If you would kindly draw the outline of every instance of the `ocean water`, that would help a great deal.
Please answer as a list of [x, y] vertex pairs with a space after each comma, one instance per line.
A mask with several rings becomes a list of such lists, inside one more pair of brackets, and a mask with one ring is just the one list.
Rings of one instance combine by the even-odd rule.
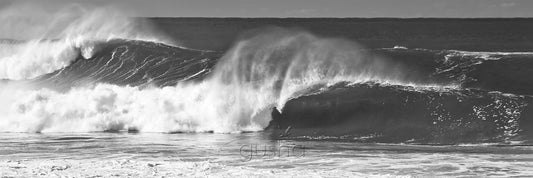
[[489, 176], [506, 177], [516, 176], [521, 177], [529, 177], [533, 175], [532, 160], [533, 147], [525, 145], [476, 144], [444, 145], [385, 144], [310, 140], [305, 141], [287, 140], [272, 140], [268, 133], [218, 134], [197, 133], [179, 134], [142, 133], [137, 134], [125, 133], [35, 134], [18, 134], [2, 134], [1, 141], [2, 176], [18, 176], [22, 175], [45, 176], [101, 176], [105, 177], [118, 176], [241, 176], [263, 177], [308, 175], [312, 177], [325, 176], [402, 177], [485, 177]]
[[[130, 18], [113, 9], [95, 9], [80, 13], [74, 8], [32, 17], [37, 22], [57, 21], [58, 27], [46, 23], [16, 24], [20, 21], [6, 20], [0, 42], [0, 174], [7, 177], [56, 176], [96, 177], [127, 176], [251, 176], [255, 177], [294, 176], [330, 177], [461, 176], [532, 176], [533, 104], [533, 42], [531, 19], [282, 19]], [[3, 17], [17, 17], [17, 11], [1, 11]]]

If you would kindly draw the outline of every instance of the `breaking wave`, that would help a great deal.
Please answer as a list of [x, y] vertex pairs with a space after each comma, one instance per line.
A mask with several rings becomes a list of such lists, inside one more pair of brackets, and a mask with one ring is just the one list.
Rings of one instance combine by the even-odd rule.
[[118, 40], [108, 42], [101, 50], [88, 60], [81, 57], [67, 67], [31, 80], [17, 81], [11, 82], [38, 85], [45, 88], [18, 91], [18, 95], [7, 113], [1, 128], [5, 131], [40, 132], [74, 132], [124, 130], [133, 130], [147, 132], [227, 132], [256, 131], [264, 129], [270, 120], [270, 107], [275, 106], [282, 107], [286, 101], [304, 94], [300, 92], [311, 86], [326, 84], [333, 84], [340, 81], [366, 81], [401, 82], [403, 75], [399, 66], [388, 65], [386, 60], [372, 56], [351, 42], [333, 39], [322, 39], [306, 33], [275, 29], [267, 33], [243, 39], [224, 55], [214, 52], [191, 50], [161, 44], [142, 41]]
[[[229, 51], [222, 52], [187, 49], [138, 30], [134, 21], [123, 16], [94, 11], [68, 21], [67, 26], [54, 35], [27, 40], [2, 40], [0, 52], [0, 132], [81, 132], [104, 131], [177, 132], [210, 132], [225, 133], [260, 131], [274, 124], [281, 128], [272, 132], [287, 138], [321, 139], [328, 138], [384, 142], [415, 142], [434, 143], [527, 141], [531, 139], [530, 95], [533, 88], [530, 79], [533, 55], [529, 53], [508, 53], [413, 49], [402, 47], [382, 49], [367, 49], [347, 40], [318, 37], [306, 32], [274, 28], [241, 37]], [[281, 108], [281, 120], [271, 121], [271, 107]]]

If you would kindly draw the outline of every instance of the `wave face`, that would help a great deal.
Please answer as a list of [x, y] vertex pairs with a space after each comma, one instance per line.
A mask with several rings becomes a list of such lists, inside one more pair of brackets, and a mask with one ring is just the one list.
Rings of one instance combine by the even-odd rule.
[[490, 142], [495, 143], [508, 143], [527, 140], [532, 137], [531, 106], [532, 98], [528, 96], [521, 96], [496, 92], [488, 92], [480, 90], [450, 89], [443, 90], [423, 89], [394, 85], [387, 85], [372, 83], [365, 83], [361, 84], [341, 84], [329, 87], [327, 91], [289, 101], [283, 111], [283, 119], [279, 124], [282, 128], [293, 127], [288, 138], [319, 139], [339, 139], [366, 142], [404, 142], [441, 144]]
[[[338, 139], [363, 142], [405, 142], [442, 144], [491, 142], [492, 143], [531, 143], [533, 134], [533, 120], [531, 115], [532, 89], [529, 69], [532, 65], [533, 53], [525, 52], [506, 53], [502, 52], [473, 52], [446, 50], [409, 49], [395, 47], [396, 48], [372, 50], [377, 54], [388, 57], [405, 66], [407, 70], [419, 76], [424, 76], [409, 80], [418, 84], [412, 85], [376, 82], [341, 82], [334, 85], [320, 87], [308, 91], [307, 95], [288, 101], [282, 112], [282, 119], [272, 124], [284, 128], [293, 128], [288, 134], [282, 130], [275, 133], [294, 139]], [[435, 86], [424, 86], [419, 83], [433, 83]]]
[[152, 42], [115, 39], [95, 46], [100, 51], [94, 54], [88, 59], [80, 55], [72, 64], [59, 70], [31, 79], [31, 83], [60, 90], [68, 89], [75, 86], [81, 87], [101, 83], [120, 85], [139, 86], [143, 87], [150, 86], [164, 87], [165, 86], [175, 86], [178, 82], [203, 78], [211, 71], [217, 59], [221, 57], [221, 53], [215, 52], [192, 50]]
[[[228, 133], [248, 131], [260, 131], [266, 128], [273, 128], [272, 135], [298, 139], [339, 139], [366, 142], [461, 143], [467, 142], [530, 143], [533, 139], [531, 112], [531, 72], [533, 53], [475, 52], [444, 50], [410, 49], [403, 47], [376, 49], [362, 48], [353, 42], [341, 39], [321, 38], [305, 32], [275, 28], [267, 29], [243, 36], [226, 52], [207, 51], [184, 48], [135, 30], [129, 26], [121, 28], [120, 33], [105, 28], [94, 34], [92, 30], [69, 30], [54, 37], [24, 40], [3, 40], [0, 52], [0, 105], [0, 132], [80, 132], [103, 131], [178, 132], [207, 132]], [[100, 12], [73, 21], [91, 23], [102, 17]], [[281, 108], [281, 119], [271, 119], [272, 107]], [[85, 26], [78, 23], [66, 23], [74, 25], [69, 29]]]

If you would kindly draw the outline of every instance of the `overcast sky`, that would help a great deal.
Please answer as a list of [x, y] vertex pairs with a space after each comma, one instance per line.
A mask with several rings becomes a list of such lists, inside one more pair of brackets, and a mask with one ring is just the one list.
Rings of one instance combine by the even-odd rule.
[[404, 17], [521, 17], [533, 17], [533, 0], [0, 0], [0, 7], [7, 7], [14, 3], [27, 3], [36, 4], [47, 9], [54, 9], [66, 4], [77, 3], [83, 6], [115, 6], [122, 9], [133, 11], [136, 16], [157, 17]]

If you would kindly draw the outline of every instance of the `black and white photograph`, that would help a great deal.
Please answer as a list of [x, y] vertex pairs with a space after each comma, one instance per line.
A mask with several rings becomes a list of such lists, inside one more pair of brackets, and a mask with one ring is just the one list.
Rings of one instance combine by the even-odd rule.
[[151, 177], [158, 178], [189, 177], [402, 177], [533, 177], [533, 1], [529, 0], [0, 0], [0, 178], [52, 177], [71, 178]]

